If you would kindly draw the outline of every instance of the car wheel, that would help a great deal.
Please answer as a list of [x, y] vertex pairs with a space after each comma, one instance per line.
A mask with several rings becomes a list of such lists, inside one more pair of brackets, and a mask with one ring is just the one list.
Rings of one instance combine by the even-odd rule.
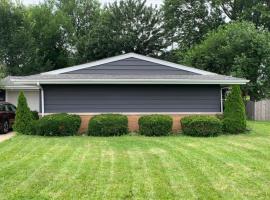
[[3, 131], [4, 135], [6, 133], [8, 133], [9, 129], [9, 125], [8, 121], [4, 121], [3, 126]]

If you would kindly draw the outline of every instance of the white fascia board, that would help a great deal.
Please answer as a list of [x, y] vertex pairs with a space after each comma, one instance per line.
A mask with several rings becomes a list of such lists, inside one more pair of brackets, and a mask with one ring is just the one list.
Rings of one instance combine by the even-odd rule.
[[92, 80], [86, 79], [78, 79], [74, 80], [60, 79], [56, 80], [54, 79], [52, 80], [49, 79], [45, 80], [14, 80], [14, 83], [19, 84], [38, 84], [36, 83], [43, 84], [211, 84], [228, 85], [241, 84], [241, 85], [245, 84], [250, 81], [246, 80], [204, 80], [184, 79], [181, 80], [177, 79], [147, 79], [90, 79]]
[[74, 66], [61, 69], [57, 70], [49, 71], [50, 72], [40, 73], [44, 75], [55, 74], [60, 74], [75, 71], [100, 65], [125, 59], [130, 58], [135, 58], [151, 62], [163, 65], [170, 67], [179, 69], [187, 71], [196, 73], [202, 75], [215, 75], [217, 74], [206, 71], [178, 64], [150, 57], [137, 54], [133, 53], [127, 53], [129, 54], [125, 54], [108, 58], [92, 62], [84, 64]]
[[23, 90], [21, 89], [26, 90], [39, 90], [39, 87], [33, 86], [29, 86], [17, 85], [15, 86], [5, 86], [2, 88], [9, 90]]

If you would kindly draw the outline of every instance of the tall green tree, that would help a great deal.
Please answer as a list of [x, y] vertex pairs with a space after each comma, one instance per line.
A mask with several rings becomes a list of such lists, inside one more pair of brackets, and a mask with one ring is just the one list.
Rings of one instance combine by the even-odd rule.
[[11, 1], [1, 0], [0, 3], [0, 14], [1, 18], [0, 23], [0, 57], [1, 63], [5, 65], [7, 69], [7, 73], [11, 75], [27, 75], [69, 66], [70, 56], [70, 52], [69, 43], [67, 35], [68, 23], [67, 19], [59, 12], [54, 10], [54, 4], [50, 2], [46, 2], [35, 6], [25, 7], [18, 3], [12, 3]]
[[35, 46], [35, 50], [37, 61], [33, 67], [28, 69], [27, 74], [34, 73], [62, 68], [67, 66], [71, 64], [70, 49], [70, 40], [68, 36], [68, 33], [71, 28], [70, 22], [63, 13], [56, 10], [54, 10], [55, 5], [50, 2], [46, 2], [36, 6], [31, 7], [27, 9], [27, 16], [26, 20], [31, 23], [30, 31], [31, 29], [31, 35], [34, 41]]
[[12, 3], [11, 1], [5, 0], [0, 0], [0, 63], [6, 67], [8, 74], [21, 74], [23, 68], [31, 63], [33, 59], [32, 57], [34, 56], [33, 41], [31, 36], [29, 23], [26, 23], [25, 18], [26, 13], [24, 5]]
[[262, 98], [270, 96], [270, 33], [263, 29], [256, 29], [255, 25], [249, 22], [235, 22], [221, 27], [217, 30], [210, 33], [204, 41], [187, 52], [185, 59], [186, 64], [221, 74], [232, 75], [250, 80], [250, 83], [243, 87], [245, 94], [249, 94], [252, 100], [258, 100]]
[[224, 18], [223, 20], [222, 14], [219, 9], [216, 8], [213, 1], [205, 0], [165, 0], [163, 7], [165, 20], [164, 21], [166, 29], [169, 34], [169, 40], [178, 48], [183, 51], [187, 50], [194, 45], [199, 43], [203, 38], [205, 34], [211, 30], [216, 29], [219, 25], [224, 23]]
[[263, 26], [269, 30], [270, 30], [270, 1], [268, 0], [215, 0], [215, 7], [221, 11], [229, 20], [244, 20], [253, 22], [257, 27], [259, 26]]
[[155, 56], [168, 46], [167, 40], [165, 38], [165, 34], [164, 25], [161, 11], [156, 8], [151, 6], [147, 6], [145, 0], [121, 0], [108, 5], [102, 12], [99, 21], [93, 30], [89, 33], [88, 38], [85, 39], [86, 45], [81, 54], [83, 56], [82, 60], [87, 61], [130, 52], [134, 52], [146, 55], [153, 55]]
[[225, 102], [225, 106], [223, 124], [223, 128], [225, 132], [234, 134], [239, 133], [246, 131], [246, 116], [245, 107], [241, 94], [240, 86], [236, 85], [234, 86], [233, 86], [231, 91], [228, 96]]
[[31, 134], [32, 130], [32, 125], [34, 118], [33, 120], [33, 115], [30, 110], [28, 106], [27, 101], [25, 97], [23, 92], [20, 92], [18, 99], [18, 103], [16, 113], [15, 121], [13, 126], [14, 130], [22, 134]]
[[[96, 59], [95, 52], [91, 51], [91, 49], [95, 47], [91, 42], [99, 39], [94, 37], [93, 32], [100, 20], [101, 8], [100, 4], [98, 0], [57, 0], [56, 3], [57, 10], [62, 13], [66, 17], [67, 21], [70, 25], [68, 31], [69, 44], [71, 51], [73, 55], [74, 61], [77, 64]], [[90, 48], [90, 52], [87, 52], [89, 49]]]

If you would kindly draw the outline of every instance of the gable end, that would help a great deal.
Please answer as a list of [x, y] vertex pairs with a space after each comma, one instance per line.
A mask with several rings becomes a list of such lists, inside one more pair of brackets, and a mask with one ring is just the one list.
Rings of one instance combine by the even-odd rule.
[[[104, 59], [88, 63], [56, 70], [51, 71], [43, 73], [41, 73], [47, 75], [52, 74], [62, 74], [69, 73], [67, 74], [78, 73], [74, 71], [79, 71], [79, 73], [88, 73], [92, 72], [98, 69], [100, 70], [113, 70], [113, 68], [120, 67], [124, 68], [129, 67], [123, 70], [140, 70], [138, 68], [146, 68], [142, 70], [151, 70], [147, 68], [151, 66], [152, 73], [153, 75], [155, 70], [160, 70], [166, 74], [170, 71], [175, 70], [181, 75], [215, 75], [217, 74], [206, 71], [169, 62], [167, 61], [154, 58], [133, 53], [125, 54]], [[132, 69], [132, 67], [139, 67], [135, 69]], [[116, 70], [122, 70], [117, 68]], [[170, 74], [172, 72], [169, 72], [169, 76]], [[108, 69], [104, 68], [109, 67]], [[88, 69], [93, 68], [90, 70]], [[85, 70], [87, 71], [82, 71]], [[122, 73], [122, 72], [117, 72]], [[142, 72], [137, 72], [140, 73]]]
[[95, 74], [116, 75], [198, 75], [198, 73], [191, 72], [184, 70], [179, 69], [164, 65], [143, 60], [137, 58], [131, 57], [132, 58], [127, 58], [122, 60], [111, 62], [99, 65], [86, 68], [68, 72], [64, 73], [65, 74]]

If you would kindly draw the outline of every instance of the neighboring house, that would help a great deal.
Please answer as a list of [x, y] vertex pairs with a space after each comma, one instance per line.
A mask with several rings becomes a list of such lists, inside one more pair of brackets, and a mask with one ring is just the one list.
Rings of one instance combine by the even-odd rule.
[[192, 114], [219, 114], [223, 112], [222, 97], [222, 88], [237, 84], [246, 84], [248, 80], [221, 75], [153, 58], [132, 53], [121, 55], [93, 62], [34, 75], [28, 76], [6, 77], [5, 84], [6, 101], [16, 104], [17, 98], [19, 91], [24, 91], [31, 109], [39, 111], [41, 115], [64, 112], [74, 113], [82, 116], [83, 122], [83, 126], [86, 126], [88, 121], [91, 116], [101, 113], [122, 113], [129, 116], [130, 129], [137, 130], [137, 121], [140, 115], [156, 113], [167, 114], [174, 116], [175, 124], [174, 129], [180, 128], [176, 123], [183, 115]]

